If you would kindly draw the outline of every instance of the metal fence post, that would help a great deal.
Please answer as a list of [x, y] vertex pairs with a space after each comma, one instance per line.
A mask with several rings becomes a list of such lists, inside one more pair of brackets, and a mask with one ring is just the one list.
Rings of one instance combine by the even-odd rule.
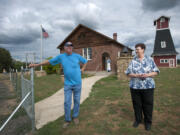
[[17, 71], [15, 71], [15, 89], [17, 93], [17, 84], [18, 86], [17, 82], [18, 78]]
[[25, 98], [24, 97], [24, 92], [23, 94], [24, 86], [24, 81], [23, 77], [24, 73], [23, 71], [23, 67], [21, 67], [21, 99]]
[[32, 85], [31, 89], [32, 99], [32, 130], [34, 133], [35, 129], [35, 116], [34, 103], [34, 68], [31, 68], [31, 84], [32, 82], [31, 86]]
[[12, 77], [11, 68], [9, 69], [10, 81], [12, 81]]

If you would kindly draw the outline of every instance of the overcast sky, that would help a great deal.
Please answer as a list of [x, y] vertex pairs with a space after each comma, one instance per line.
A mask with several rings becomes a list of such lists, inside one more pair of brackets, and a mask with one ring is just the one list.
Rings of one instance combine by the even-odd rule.
[[[145, 43], [147, 46], [146, 54], [148, 55], [152, 54], [154, 42], [156, 29], [153, 25], [153, 21], [162, 15], [171, 17], [170, 24], [170, 28], [174, 43], [177, 51], [180, 53], [180, 1], [178, 0], [110, 0], [49, 0], [43, 1], [45, 0], [0, 0], [0, 47], [6, 48], [10, 51], [13, 58], [21, 60], [25, 60], [25, 52], [35, 52], [37, 59], [40, 57], [40, 25], [42, 25], [49, 34], [49, 38], [43, 41], [44, 51], [44, 56], [45, 58], [59, 54], [59, 50], [56, 48], [73, 29], [80, 23], [85, 25], [112, 38], [113, 33], [117, 31], [118, 37], [118, 41], [134, 49], [134, 44], [141, 42]], [[177, 57], [180, 58], [180, 55]]]

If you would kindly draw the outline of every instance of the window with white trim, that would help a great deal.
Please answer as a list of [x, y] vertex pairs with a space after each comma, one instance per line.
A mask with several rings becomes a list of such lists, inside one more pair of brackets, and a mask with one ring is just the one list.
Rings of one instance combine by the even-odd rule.
[[166, 48], [166, 41], [161, 41], [161, 48]]
[[91, 60], [92, 58], [92, 48], [84, 48], [82, 49], [83, 55], [83, 57], [87, 59], [87, 60]]
[[169, 60], [167, 59], [160, 59], [160, 63], [169, 63]]
[[170, 61], [167, 59], [165, 59], [164, 62], [167, 63]]
[[122, 52], [118, 51], [118, 59], [120, 57], [120, 53]]
[[165, 18], [161, 18], [160, 21], [161, 22], [165, 22]]
[[164, 59], [160, 59], [160, 63], [164, 63]]

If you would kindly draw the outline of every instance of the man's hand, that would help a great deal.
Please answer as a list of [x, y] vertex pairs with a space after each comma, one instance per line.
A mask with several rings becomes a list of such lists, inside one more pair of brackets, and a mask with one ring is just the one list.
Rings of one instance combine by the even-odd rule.
[[29, 68], [34, 67], [38, 67], [40, 65], [38, 64], [31, 64], [30, 63]]
[[87, 63], [83, 64], [82, 68], [81, 69], [82, 74], [83, 73], [86, 67]]
[[81, 70], [82, 74], [84, 71], [83, 67]]
[[31, 64], [30, 63], [29, 68], [33, 67], [37, 67], [42, 65], [46, 65], [50, 64], [48, 60], [43, 61], [42, 63], [38, 64]]

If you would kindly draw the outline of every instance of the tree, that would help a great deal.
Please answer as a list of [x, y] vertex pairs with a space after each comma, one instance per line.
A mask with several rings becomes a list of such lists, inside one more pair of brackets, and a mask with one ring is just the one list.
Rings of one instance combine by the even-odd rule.
[[13, 63], [12, 68], [17, 69], [18, 71], [22, 71], [21, 70], [22, 65], [25, 69], [26, 66], [26, 63], [24, 62], [18, 61], [13, 59]]
[[7, 72], [8, 71], [10, 70], [8, 69], [12, 67], [12, 59], [11, 55], [9, 51], [3, 48], [0, 48], [0, 73], [4, 72], [3, 71], [4, 68]]
[[180, 65], [180, 59], [177, 59], [177, 64]]

